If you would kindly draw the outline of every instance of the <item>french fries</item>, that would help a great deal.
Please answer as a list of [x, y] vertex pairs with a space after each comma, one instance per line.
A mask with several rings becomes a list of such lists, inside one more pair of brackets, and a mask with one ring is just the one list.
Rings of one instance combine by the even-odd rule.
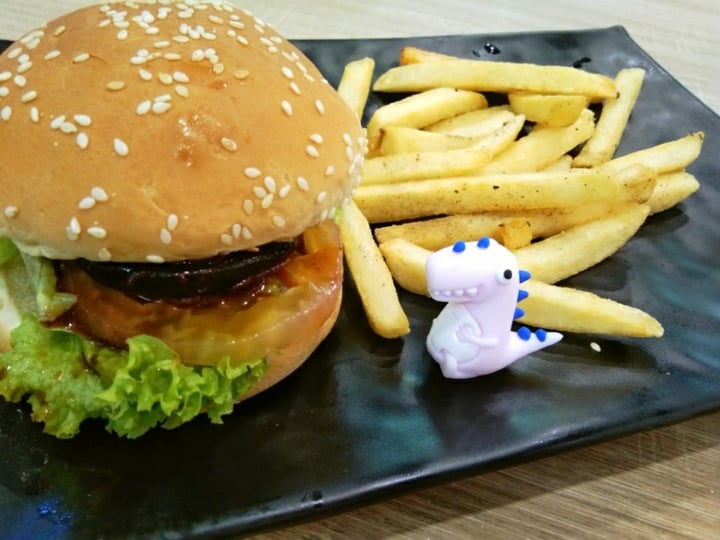
[[[410, 330], [396, 294], [389, 292], [388, 280], [413, 293], [428, 296], [424, 265], [430, 253], [460, 240], [471, 241], [488, 235], [515, 252], [520, 267], [530, 271], [533, 278], [522, 285], [531, 295], [523, 303], [522, 323], [556, 330], [633, 337], [662, 337], [663, 325], [644, 311], [588, 292], [555, 285], [620, 251], [650, 215], [675, 206], [700, 188], [697, 179], [685, 170], [700, 154], [704, 136], [701, 131], [621, 156], [614, 156], [642, 87], [645, 73], [641, 68], [625, 68], [612, 77], [565, 67], [462, 59], [434, 51], [405, 46], [400, 53], [399, 65], [381, 74], [372, 85], [374, 92], [413, 92], [409, 96], [377, 108], [367, 124], [369, 148], [361, 183], [347, 209], [342, 231], [348, 263], [372, 326], [380, 335], [399, 336]], [[339, 89], [359, 114], [370, 86], [367, 64], [351, 63]], [[489, 106], [486, 92], [506, 94], [508, 103]], [[601, 101], [603, 105], [597, 117], [588, 107]], [[378, 321], [384, 308], [392, 323]]]
[[344, 101], [356, 114], [360, 118], [362, 117], [365, 109], [373, 77], [375, 65], [374, 59], [367, 57], [348, 63], [345, 67], [338, 86], [337, 91]]

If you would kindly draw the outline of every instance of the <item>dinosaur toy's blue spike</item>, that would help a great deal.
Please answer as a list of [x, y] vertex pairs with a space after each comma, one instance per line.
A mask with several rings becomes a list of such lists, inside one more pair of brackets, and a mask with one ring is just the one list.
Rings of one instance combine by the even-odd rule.
[[524, 341], [528, 341], [531, 337], [532, 336], [532, 332], [526, 327], [522, 327], [517, 330], [517, 335], [520, 339]]
[[487, 249], [490, 245], [490, 238], [488, 237], [483, 237], [479, 239], [477, 243], [477, 247], [483, 249]]
[[522, 283], [530, 279], [531, 277], [531, 273], [525, 270], [519, 270], [519, 282]]
[[525, 315], [525, 311], [522, 309], [516, 306], [514, 314], [514, 319], [517, 319], [522, 317]]
[[518, 292], [518, 302], [519, 302], [527, 298], [529, 295], [528, 291], [521, 289], [519, 289]]
[[465, 242], [461, 241], [457, 241], [453, 246], [452, 250], [456, 253], [462, 253], [465, 249], [466, 247]]
[[547, 332], [543, 329], [538, 329], [534, 332], [536, 336], [540, 342], [544, 342], [547, 336]]

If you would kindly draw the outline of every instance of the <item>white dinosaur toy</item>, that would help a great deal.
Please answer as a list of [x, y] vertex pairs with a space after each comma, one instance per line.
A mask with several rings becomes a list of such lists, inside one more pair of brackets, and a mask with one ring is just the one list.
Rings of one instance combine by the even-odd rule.
[[519, 269], [515, 256], [498, 242], [484, 236], [477, 242], [459, 242], [435, 252], [427, 259], [426, 274], [429, 294], [435, 300], [448, 303], [433, 322], [426, 341], [427, 348], [447, 378], [468, 378], [493, 373], [506, 367], [518, 359], [560, 341], [563, 334], [538, 329], [534, 333], [524, 326], [516, 332], [512, 330], [512, 321], [525, 313], [516, 305], [529, 294], [520, 288], [520, 283], [530, 278], [529, 273]]

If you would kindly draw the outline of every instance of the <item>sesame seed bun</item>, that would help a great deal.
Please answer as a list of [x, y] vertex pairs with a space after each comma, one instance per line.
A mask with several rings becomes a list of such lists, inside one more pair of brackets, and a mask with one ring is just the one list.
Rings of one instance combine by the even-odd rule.
[[201, 258], [294, 237], [329, 216], [344, 203], [356, 185], [366, 140], [357, 118], [304, 55], [263, 21], [220, 0], [179, 3], [113, 3], [79, 9], [27, 34], [0, 56], [0, 86], [7, 88], [0, 97], [0, 235], [10, 237], [26, 252], [50, 258], [156, 262]]

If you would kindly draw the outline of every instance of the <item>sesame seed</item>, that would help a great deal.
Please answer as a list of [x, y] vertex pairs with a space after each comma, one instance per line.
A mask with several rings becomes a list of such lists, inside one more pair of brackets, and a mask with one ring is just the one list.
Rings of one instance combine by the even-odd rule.
[[296, 82], [292, 81], [289, 86], [290, 86], [291, 91], [297, 95], [301, 95], [301, 91], [299, 87]]
[[145, 69], [140, 69], [138, 73], [141, 79], [145, 81], [151, 81], [153, 77], [152, 73], [149, 71]]
[[353, 162], [354, 158], [354, 154], [352, 149], [349, 145], [347, 148], [346, 146], [346, 154], [348, 161]]
[[9, 206], [5, 207], [4, 212], [5, 216], [9, 219], [11, 219], [17, 216], [18, 212], [18, 208], [15, 206]]
[[129, 150], [128, 146], [125, 142], [118, 138], [113, 138], [113, 147], [116, 154], [123, 157], [129, 155]]
[[30, 118], [33, 123], [38, 123], [40, 119], [40, 116], [39, 111], [37, 107], [33, 106], [30, 110]]
[[261, 43], [267, 47], [269, 47], [273, 46], [273, 44], [271, 40], [265, 37], [261, 37], [260, 40]]
[[0, 118], [4, 121], [9, 121], [12, 115], [12, 108], [7, 105], [0, 109]]
[[76, 133], [77, 131], [77, 127], [72, 122], [66, 121], [60, 125], [59, 129], [64, 133], [69, 134]]
[[203, 50], [199, 49], [195, 49], [197, 50], [194, 50], [191, 56], [191, 60], [195, 62], [199, 62], [205, 59], [205, 55]]
[[166, 53], [162, 56], [167, 60], [172, 61], [178, 61], [182, 59], [181, 55], [177, 53]]
[[292, 70], [288, 67], [287, 66], [283, 66], [281, 70], [283, 75], [287, 78], [289, 79], [293, 79], [294, 78], [294, 74]]
[[146, 57], [137, 56], [133, 56], [130, 61], [132, 65], [139, 65], [144, 64], [148, 61]]
[[285, 113], [289, 116], [292, 116], [293, 112], [292, 106], [287, 100], [283, 100], [281, 104], [281, 107]]
[[86, 127], [90, 126], [92, 124], [92, 120], [90, 116], [86, 114], [76, 114], [73, 118], [77, 124], [82, 125], [80, 126]]
[[311, 157], [315, 158], [319, 157], [319, 152], [316, 147], [312, 145], [308, 145], [306, 148], [306, 153]]
[[55, 129], [59, 129], [61, 125], [65, 122], [65, 115], [60, 115], [56, 117], [50, 122], [50, 128], [54, 130]]
[[90, 57], [89, 53], [85, 52], [83, 52], [73, 57], [73, 60], [72, 58], [73, 63], [81, 63], [87, 61]]
[[99, 260], [104, 261], [106, 262], [111, 260], [112, 256], [110, 251], [106, 248], [101, 248], [98, 252], [98, 256]]
[[72, 217], [70, 221], [69, 226], [69, 230], [78, 235], [81, 233], [81, 227], [79, 222], [76, 217]]
[[103, 239], [107, 237], [107, 233], [105, 229], [99, 226], [92, 226], [87, 229], [88, 234], [94, 238]]
[[67, 26], [61, 25], [54, 30], [53, 35], [54, 37], [58, 37], [63, 33], [65, 32]]
[[190, 41], [190, 40], [187, 36], [181, 35], [177, 35], [172, 38], [173, 40], [174, 41], [178, 43], [186, 43]]
[[264, 180], [264, 184], [266, 188], [269, 193], [276, 193], [277, 187], [276, 181], [270, 176], [266, 176]]
[[317, 101], [316, 99], [315, 105], [317, 110], [321, 115], [325, 113], [325, 107], [322, 101], [318, 99]]
[[320, 217], [320, 221], [322, 221], [326, 220], [329, 214], [329, 210], [328, 209], [324, 209], [321, 213]]
[[303, 177], [298, 177], [296, 181], [296, 182], [298, 186], [301, 190], [306, 192], [309, 191], [309, 184], [307, 180]]
[[213, 65], [213, 72], [215, 75], [219, 75], [223, 73], [225, 69], [225, 65], [221, 63], [217, 63]]
[[164, 262], [164, 258], [162, 256], [154, 254], [150, 254], [145, 257], [148, 262], [157, 263], [159, 264]]
[[76, 137], [76, 142], [79, 148], [81, 149], [85, 149], [88, 147], [89, 143], [89, 138], [87, 134], [83, 132], [80, 132]]
[[254, 25], [255, 30], [259, 33], [264, 33], [265, 30], [264, 29], [261, 25], [257, 24]]
[[107, 192], [103, 188], [95, 186], [91, 190], [91, 195], [96, 201], [101, 202], [105, 202], [109, 200]]
[[315, 143], [318, 144], [322, 144], [324, 140], [322, 136], [322, 135], [316, 133], [311, 135], [310, 136], [310, 140]]
[[109, 90], [114, 91], [118, 91], [124, 89], [125, 85], [125, 83], [121, 81], [111, 81], [106, 84], [106, 88]]
[[19, 65], [16, 72], [21, 74], [26, 72], [30, 69], [32, 68], [33, 64], [31, 61], [25, 61], [25, 62]]
[[280, 189], [280, 190], [278, 194], [281, 199], [286, 198], [289, 194], [291, 190], [291, 185], [287, 184]]
[[249, 41], [244, 36], [240, 35], [238, 35], [236, 39], [238, 42], [246, 46], [250, 45], [249, 44]]
[[149, 113], [152, 107], [152, 102], [148, 100], [142, 102], [137, 106], [136, 110], [136, 114], [141, 115], [141, 116], [146, 114]]
[[254, 186], [253, 188], [253, 192], [256, 197], [260, 199], [262, 199], [267, 196], [267, 192], [263, 187], [259, 186]]
[[122, 29], [116, 34], [116, 38], [119, 40], [123, 40], [127, 39], [128, 35], [128, 33], [127, 29]]
[[593, 351], [597, 352], [601, 352], [601, 346], [596, 342], [592, 342], [590, 343], [590, 347]]
[[159, 32], [159, 28], [157, 27], [151, 26], [153, 27], [149, 27], [145, 30], [145, 34], [148, 35], [157, 35]]
[[232, 27], [236, 29], [241, 30], [245, 28], [245, 25], [241, 22], [236, 20], [232, 20], [227, 24]]
[[178, 217], [176, 214], [170, 214], [167, 219], [167, 229], [172, 232], [172, 231], [176, 230], [177, 227], [179, 222]]
[[162, 228], [160, 234], [160, 239], [162, 243], [167, 245], [172, 243], [172, 235], [169, 230], [166, 229], [166, 228]]
[[156, 101], [152, 105], [152, 109], [153, 113], [158, 114], [162, 114], [168, 111], [172, 107], [171, 103], [164, 101]]
[[329, 165], [326, 169], [325, 174], [326, 176], [330, 176], [334, 174], [335, 172], [335, 168], [333, 165]]
[[36, 99], [38, 94], [35, 90], [32, 90], [25, 93], [21, 96], [21, 102], [24, 103], [28, 103]]
[[0, 86], [0, 98], [8, 96], [10, 92], [8, 88], [5, 86]]
[[275, 226], [280, 228], [285, 226], [285, 219], [278, 215], [274, 215], [272, 218], [273, 223]]
[[343, 140], [347, 146], [352, 146], [353, 143], [352, 139], [348, 133], [343, 133]]
[[12, 73], [9, 71], [2, 71], [4, 72], [0, 72], [0, 82], [4, 82], [10, 80], [12, 77]]
[[231, 235], [227, 234], [222, 234], [220, 237], [221, 243], [228, 246], [232, 244], [233, 238]]
[[236, 223], [232, 226], [231, 230], [234, 238], [236, 238], [236, 239], [240, 237], [242, 233], [242, 227], [240, 224]]
[[246, 199], [243, 203], [243, 209], [248, 216], [252, 215], [252, 214], [254, 210], [254, 203], [251, 199]]
[[158, 48], [165, 48], [170, 46], [171, 45], [170, 41], [164, 40], [160, 41], [158, 41], [153, 44], [153, 47]]
[[300, 71], [304, 74], [307, 74], [308, 72], [308, 71], [304, 64], [302, 64], [299, 60], [295, 62], [295, 64]]
[[251, 240], [253, 237], [252, 231], [247, 227], [243, 227], [242, 234], [243, 238], [247, 240]]
[[22, 47], [16, 47], [9, 51], [7, 55], [7, 58], [12, 59], [16, 59], [22, 52]]
[[175, 88], [175, 92], [180, 96], [186, 98], [189, 96], [189, 91], [187, 87], [183, 85], [176, 85]]
[[189, 76], [185, 73], [181, 71], [177, 71], [173, 72], [172, 77], [175, 81], [181, 83], [185, 83], [185, 84], [190, 82]]
[[220, 17], [215, 15], [210, 15], [209, 18], [210, 21], [215, 24], [220, 24], [220, 25], [224, 24], [224, 20]]
[[260, 170], [260, 169], [253, 167], [249, 167], [245, 168], [244, 173], [247, 177], [252, 178], [258, 178], [262, 174]]
[[45, 54], [44, 59], [45, 60], [51, 60], [56, 58], [60, 56], [61, 52], [58, 50], [52, 50]]
[[21, 88], [25, 87], [26, 83], [27, 83], [26, 78], [22, 75], [16, 75], [13, 79], [14, 84], [18, 87]]
[[78, 204], [78, 208], [81, 209], [90, 209], [94, 207], [96, 203], [96, 200], [92, 197], [84, 197]]
[[238, 149], [238, 145], [235, 141], [231, 139], [226, 137], [222, 137], [220, 141], [222, 146], [227, 150], [233, 152], [234, 152]]
[[326, 200], [327, 196], [327, 192], [323, 191], [319, 193], [316, 198], [316, 202], [321, 204], [322, 203]]
[[241, 80], [247, 79], [249, 75], [249, 71], [245, 69], [239, 69], [235, 71], [233, 75], [236, 79]]
[[173, 84], [173, 77], [168, 73], [162, 72], [158, 74], [158, 79], [162, 84], [169, 85]]
[[272, 206], [272, 203], [274, 196], [272, 193], [268, 193], [268, 194], [264, 196], [262, 202], [260, 203], [260, 207], [264, 210], [266, 210]]

